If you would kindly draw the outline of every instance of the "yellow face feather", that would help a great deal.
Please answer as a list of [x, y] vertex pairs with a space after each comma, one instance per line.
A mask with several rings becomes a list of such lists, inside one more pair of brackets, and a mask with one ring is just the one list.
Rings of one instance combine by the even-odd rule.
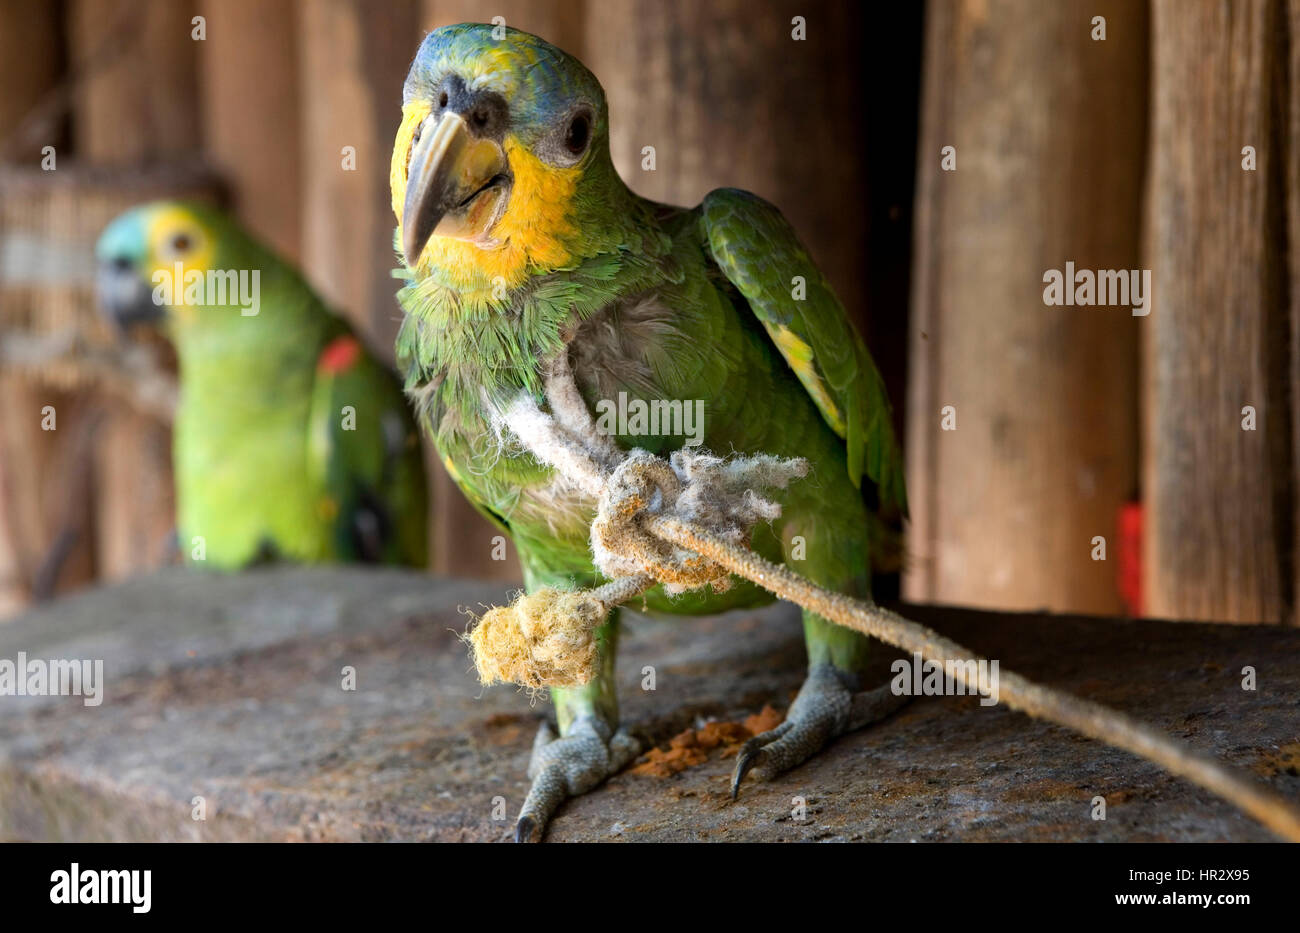
[[[181, 205], [168, 204], [159, 207], [149, 215], [146, 234], [149, 247], [149, 260], [145, 271], [149, 282], [157, 284], [156, 274], [160, 272], [175, 278], [177, 262], [181, 265], [179, 281], [183, 282], [190, 271], [205, 274], [212, 267], [215, 251], [214, 238], [197, 216]], [[172, 307], [172, 318], [182, 323], [192, 320], [197, 313], [195, 306], [181, 303]], [[185, 249], [177, 250], [178, 238], [183, 238]]]
[[[193, 213], [179, 205], [165, 205], [152, 212], [148, 222], [147, 231], [151, 264], [150, 273], [161, 270], [173, 272], [177, 261], [182, 263], [183, 272], [197, 271], [205, 273], [211, 268], [214, 252], [213, 238], [200, 221]], [[177, 237], [185, 237], [187, 248], [183, 251], [176, 251], [175, 246]]]
[[[562, 268], [571, 258], [567, 244], [579, 233], [571, 220], [571, 205], [582, 172], [579, 167], [563, 168], [549, 165], [532, 154], [512, 135], [507, 135], [503, 143], [513, 179], [507, 205], [500, 219], [489, 232], [496, 244], [489, 247], [450, 237], [432, 236], [422, 250], [416, 271], [421, 277], [437, 267], [452, 286], [464, 294], [493, 290], [499, 283], [508, 288], [518, 287], [533, 270]], [[431, 111], [427, 103], [413, 102], [404, 107], [404, 116], [395, 141], [390, 176], [394, 212], [398, 219], [399, 241], [407, 180], [407, 167], [415, 132]]]

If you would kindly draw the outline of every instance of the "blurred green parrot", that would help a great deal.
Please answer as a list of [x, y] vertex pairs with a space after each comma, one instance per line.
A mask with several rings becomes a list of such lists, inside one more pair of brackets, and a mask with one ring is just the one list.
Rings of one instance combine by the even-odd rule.
[[[464, 23], [437, 29], [424, 39], [407, 76], [391, 171], [397, 246], [404, 260], [398, 361], [421, 416], [454, 480], [473, 503], [512, 537], [520, 556], [527, 587], [600, 584], [588, 544], [595, 503], [501, 433], [502, 412], [523, 395], [554, 411], [550, 374], [567, 370], [591, 413], [676, 401], [704, 403], [703, 445], [714, 453], [762, 453], [809, 459], [813, 473], [784, 494], [781, 519], [755, 529], [751, 547], [820, 584], [857, 596], [869, 595], [873, 570], [897, 567], [900, 521], [906, 510], [903, 470], [882, 378], [844, 309], [778, 209], [754, 195], [735, 189], [714, 190], [693, 210], [657, 204], [635, 195], [618, 176], [611, 159], [605, 96], [596, 78], [575, 58], [529, 33]], [[537, 840], [563, 799], [588, 791], [640, 753], [641, 743], [619, 724], [614, 671], [618, 612], [601, 628], [601, 673], [586, 687], [553, 690], [559, 734], [545, 722], [534, 745], [528, 792], [514, 830], [518, 841]], [[870, 644], [864, 637], [804, 612], [809, 673], [784, 722], [743, 747], [732, 778], [733, 796], [747, 773], [769, 779], [813, 756], [829, 740], [879, 717], [899, 704], [859, 682]], [[729, 591], [646, 596], [650, 609], [675, 614], [713, 612], [770, 601], [768, 593], [739, 580]], [[651, 429], [629, 417], [609, 431], [617, 445], [665, 455], [689, 440], [677, 424]]]
[[130, 209], [107, 226], [97, 245], [99, 301], [123, 331], [136, 322], [158, 324], [177, 350], [180, 396], [173, 437], [177, 534], [189, 563], [231, 570], [266, 560], [364, 562], [426, 566], [426, 486], [418, 434], [398, 378], [370, 354], [345, 321], [329, 311], [298, 273], [216, 209], [163, 201]]

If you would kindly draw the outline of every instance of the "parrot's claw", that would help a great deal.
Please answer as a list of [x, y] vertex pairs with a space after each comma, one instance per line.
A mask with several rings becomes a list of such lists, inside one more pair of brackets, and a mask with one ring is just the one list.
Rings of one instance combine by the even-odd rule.
[[731, 788], [732, 800], [737, 797], [741, 783], [751, 770], [759, 780], [769, 780], [809, 759], [830, 740], [884, 718], [908, 702], [909, 696], [894, 695], [888, 683], [870, 691], [854, 692], [856, 675], [841, 670], [830, 664], [819, 664], [811, 668], [785, 720], [778, 726], [747, 741], [739, 753], [733, 774]]
[[533, 841], [534, 833], [536, 829], [536, 825], [531, 817], [527, 816], [520, 816], [516, 825], [514, 839], [515, 843], [521, 843]]
[[564, 800], [587, 792], [631, 762], [642, 751], [642, 743], [623, 729], [615, 729], [594, 715], [586, 715], [574, 721], [567, 735], [558, 738], [549, 723], [544, 721], [536, 737], [528, 770], [532, 783], [516, 823], [515, 842], [540, 842], [549, 818]]

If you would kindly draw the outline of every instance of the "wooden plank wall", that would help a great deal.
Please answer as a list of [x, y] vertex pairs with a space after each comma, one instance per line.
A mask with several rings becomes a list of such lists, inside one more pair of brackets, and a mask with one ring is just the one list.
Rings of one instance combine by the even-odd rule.
[[[904, 592], [911, 600], [1110, 614], [1120, 609], [1115, 577], [1117, 508], [1137, 492], [1137, 322], [1128, 310], [1045, 306], [1043, 294], [1046, 269], [1138, 269], [1146, 98], [1147, 8], [1133, 2], [1002, 0], [965, 5], [938, 0], [929, 4], [918, 176], [907, 457], [912, 514]], [[1092, 39], [1092, 17], [1105, 16], [1106, 40]], [[1096, 536], [1107, 539], [1107, 561], [1093, 560]], [[944, 170], [943, 151], [955, 148], [955, 170]]]
[[[615, 161], [634, 189], [656, 199], [692, 205], [709, 189], [730, 184], [756, 190], [786, 211], [873, 344], [905, 428], [912, 510], [905, 592], [912, 599], [1099, 613], [1117, 611], [1115, 509], [1143, 496], [1147, 608], [1174, 617], [1256, 620], [1294, 618], [1300, 351], [1300, 0], [1060, 0], [932, 0], [926, 5], [919, 143], [910, 101], [919, 75], [898, 70], [899, 46], [918, 41], [920, 13], [892, 14], [840, 0], [599, 0], [198, 0], [208, 38], [189, 42], [191, 9], [162, 0], [69, 0], [63, 5], [0, 0], [0, 137], [7, 133], [126, 6], [145, 13], [139, 51], [78, 85], [67, 122], [74, 154], [94, 162], [201, 159], [220, 170], [240, 218], [290, 259], [387, 356], [397, 324], [387, 173], [403, 75], [425, 31], [447, 23], [502, 18], [577, 53], [606, 84]], [[152, 561], [149, 542], [168, 515], [164, 435], [118, 411], [103, 428], [83, 519], [94, 540], [65, 569], [68, 583], [135, 571]], [[443, 572], [512, 578], [516, 564], [491, 560], [493, 531], [466, 505], [430, 457], [435, 472], [434, 567]], [[1080, 268], [1153, 270], [1152, 314], [1044, 306], [1042, 274], [1070, 261]], [[30, 485], [57, 472], [59, 456], [6, 420], [0, 481]], [[46, 539], [69, 495], [59, 487], [20, 494], [23, 515], [0, 513], [5, 541]], [[1256, 146], [1258, 170], [1241, 171], [1241, 146]], [[1240, 408], [1254, 405], [1259, 430], [1242, 432]], [[0, 576], [7, 580], [18, 558], [0, 545]], [[915, 158], [915, 248], [907, 243]], [[943, 171], [940, 149], [956, 146], [957, 171]], [[1108, 561], [1092, 560], [1095, 535], [1107, 538]], [[956, 408], [957, 430], [942, 431], [943, 406]], [[804, 17], [806, 41], [791, 39], [792, 18]], [[1106, 17], [1106, 40], [1093, 40], [1094, 16]], [[642, 168], [644, 147], [655, 147], [655, 170]], [[345, 146], [355, 147], [355, 172], [343, 167]], [[6, 399], [22, 391], [0, 374]]]
[[292, 262], [300, 262], [302, 254], [302, 121], [299, 76], [299, 35], [296, 5], [292, 0], [204, 0], [197, 9], [206, 18], [207, 36], [199, 57], [199, 77], [204, 156], [228, 184], [232, 209], [250, 230]]

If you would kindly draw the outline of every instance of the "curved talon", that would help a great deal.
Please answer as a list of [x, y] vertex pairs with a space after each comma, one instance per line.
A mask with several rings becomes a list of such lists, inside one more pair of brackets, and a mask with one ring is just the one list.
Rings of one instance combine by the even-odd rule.
[[905, 703], [907, 698], [893, 695], [888, 684], [869, 691], [853, 691], [857, 676], [838, 670], [827, 663], [812, 667], [784, 721], [772, 729], [748, 740], [742, 747], [737, 759], [731, 782], [731, 799], [737, 799], [741, 783], [752, 771], [759, 779], [768, 780], [803, 763], [818, 752], [831, 740], [884, 718]]
[[594, 716], [586, 715], [574, 720], [567, 735], [557, 737], [547, 721], [541, 724], [535, 741], [528, 771], [532, 782], [517, 819], [515, 842], [541, 841], [550, 819], [565, 800], [587, 792], [621, 769], [639, 754], [642, 744], [624, 730], [608, 725]]
[[740, 785], [747, 773], [751, 770], [763, 749], [756, 738], [748, 740], [740, 751], [733, 773], [731, 785], [731, 797], [733, 801], [737, 799]]
[[774, 728], [751, 738], [741, 748], [733, 774], [732, 785], [732, 800], [737, 799], [740, 784], [749, 772], [760, 765], [766, 747], [786, 735], [794, 726], [794, 720], [788, 718]]

